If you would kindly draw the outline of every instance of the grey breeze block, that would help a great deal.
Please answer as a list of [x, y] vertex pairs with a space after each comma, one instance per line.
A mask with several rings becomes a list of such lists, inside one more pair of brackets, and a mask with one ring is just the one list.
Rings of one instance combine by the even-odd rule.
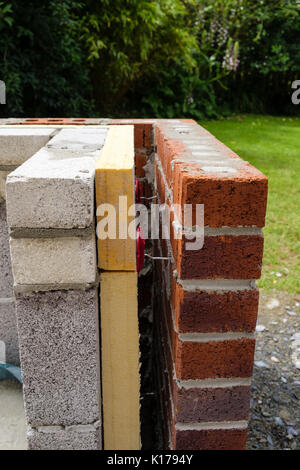
[[23, 126], [22, 128], [14, 126], [15, 127], [4, 127], [0, 128], [0, 166], [19, 166], [34, 154], [47, 143], [56, 130], [50, 127], [40, 128]]
[[41, 429], [37, 430], [29, 428], [27, 435], [28, 445], [29, 450], [101, 450], [101, 431], [100, 427], [97, 423], [96, 425], [78, 426], [73, 426], [68, 429], [59, 428], [50, 430], [46, 429]]
[[97, 288], [85, 291], [79, 290], [40, 292], [28, 294], [18, 294], [16, 303], [20, 349], [24, 387], [25, 409], [28, 424], [34, 427], [40, 426], [57, 425], [67, 426], [78, 424], [91, 424], [97, 422], [100, 418], [100, 374], [99, 351], [98, 296]]
[[21, 166], [8, 175], [6, 184], [8, 223], [10, 227], [62, 229], [78, 229], [90, 227], [94, 219], [94, 187], [95, 159], [98, 158], [105, 141], [107, 129], [98, 129], [91, 133], [84, 129], [77, 130], [75, 134], [73, 129], [64, 129], [50, 141], [48, 146], [41, 149]]

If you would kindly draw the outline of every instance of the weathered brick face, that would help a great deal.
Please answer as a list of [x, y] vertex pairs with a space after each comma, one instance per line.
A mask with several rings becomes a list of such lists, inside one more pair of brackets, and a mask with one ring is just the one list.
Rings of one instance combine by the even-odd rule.
[[229, 291], [222, 293], [216, 291], [212, 292], [203, 291], [199, 290], [194, 292], [185, 291], [184, 288], [175, 281], [173, 289], [173, 309], [175, 313], [175, 322], [177, 330], [181, 333], [194, 332], [204, 333], [223, 332], [251, 332], [255, 330], [257, 316], [258, 300], [258, 290], [255, 289], [236, 292]]
[[[165, 446], [175, 449], [193, 450], [198, 449], [245, 449], [249, 412], [250, 388], [255, 346], [255, 332], [258, 304], [258, 292], [254, 280], [260, 278], [263, 252], [263, 235], [260, 228], [264, 226], [267, 194], [267, 178], [239, 157], [193, 121], [156, 121], [155, 126], [155, 143], [157, 150], [154, 168], [156, 195], [159, 202], [167, 204], [170, 210], [171, 226], [171, 244], [162, 239], [157, 242], [155, 251], [156, 261], [156, 299], [154, 311], [157, 335], [158, 361], [160, 365], [162, 405], [165, 419], [169, 422], [165, 435]], [[204, 204], [204, 242], [201, 249], [188, 250], [184, 235], [178, 240], [178, 222], [184, 231], [184, 204], [192, 204], [192, 225], [197, 224], [196, 204]], [[181, 206], [180, 221], [172, 211], [176, 203]]]

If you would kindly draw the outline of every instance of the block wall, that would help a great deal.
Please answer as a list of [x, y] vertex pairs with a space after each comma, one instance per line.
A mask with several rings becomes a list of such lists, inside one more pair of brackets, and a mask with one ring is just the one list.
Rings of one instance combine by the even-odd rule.
[[13, 277], [12, 273], [6, 210], [6, 179], [9, 174], [48, 142], [54, 131], [51, 127], [44, 129], [13, 128], [9, 126], [0, 127], [0, 335], [1, 349], [0, 362], [6, 362], [18, 366], [20, 365], [17, 326], [15, 310], [15, 299], [13, 287]]
[[28, 426], [28, 449], [102, 449], [101, 424], [101, 390], [99, 334], [99, 300], [96, 249], [94, 191], [95, 161], [104, 145], [107, 132], [106, 128], [97, 127], [76, 129], [57, 129], [54, 136], [28, 160], [8, 175], [6, 184], [7, 210], [18, 329], [26, 417]]
[[[245, 449], [249, 412], [250, 388], [255, 346], [255, 329], [259, 294], [254, 280], [260, 277], [263, 248], [263, 235], [261, 229], [264, 225], [267, 193], [267, 179], [248, 163], [242, 160], [205, 130], [192, 121], [159, 121], [155, 127], [155, 138], [157, 149], [155, 160], [155, 183], [156, 193], [161, 203], [166, 203], [171, 208], [171, 240], [160, 239], [155, 243], [156, 291], [154, 302], [156, 360], [158, 368], [157, 378], [164, 424], [164, 448], [192, 450], [197, 449]], [[177, 211], [172, 211], [174, 204], [193, 204], [193, 229], [196, 223], [195, 204], [204, 204], [204, 243], [201, 249], [188, 250], [186, 246], [185, 227], [179, 223]], [[182, 239], [176, 239], [175, 231], [179, 227], [183, 234]]]

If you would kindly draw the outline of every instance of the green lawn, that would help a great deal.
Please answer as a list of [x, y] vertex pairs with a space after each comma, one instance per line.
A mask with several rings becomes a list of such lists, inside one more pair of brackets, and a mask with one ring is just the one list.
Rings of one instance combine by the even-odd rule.
[[244, 159], [252, 164], [265, 174], [269, 179], [269, 190], [266, 226], [264, 230], [265, 238], [264, 264], [262, 277], [258, 284], [267, 289], [275, 288], [291, 292], [300, 292], [300, 264], [299, 260], [300, 246], [299, 240], [300, 228], [300, 123], [300, 118], [279, 117], [248, 115], [243, 115], [219, 121], [207, 121], [199, 123]]

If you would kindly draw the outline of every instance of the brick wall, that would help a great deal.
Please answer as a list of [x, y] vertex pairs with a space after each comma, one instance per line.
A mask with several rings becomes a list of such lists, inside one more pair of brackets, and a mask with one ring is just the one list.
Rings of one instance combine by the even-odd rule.
[[255, 330], [258, 302], [258, 292], [254, 280], [260, 277], [263, 248], [263, 237], [261, 229], [264, 225], [267, 191], [267, 179], [258, 171], [227, 148], [205, 130], [192, 121], [158, 121], [155, 127], [155, 137], [157, 148], [155, 163], [155, 186], [158, 199], [172, 208], [174, 204], [193, 204], [193, 226], [195, 222], [195, 204], [204, 204], [204, 246], [198, 250], [187, 250], [185, 236], [180, 240], [175, 238], [174, 223], [171, 227], [171, 241], [158, 240], [156, 244], [156, 256], [166, 259], [156, 260], [156, 290], [154, 310], [156, 329], [157, 361], [160, 367], [158, 376], [165, 424], [165, 446], [174, 449], [243, 449], [246, 443], [247, 423], [249, 413], [250, 389], [255, 343]]

